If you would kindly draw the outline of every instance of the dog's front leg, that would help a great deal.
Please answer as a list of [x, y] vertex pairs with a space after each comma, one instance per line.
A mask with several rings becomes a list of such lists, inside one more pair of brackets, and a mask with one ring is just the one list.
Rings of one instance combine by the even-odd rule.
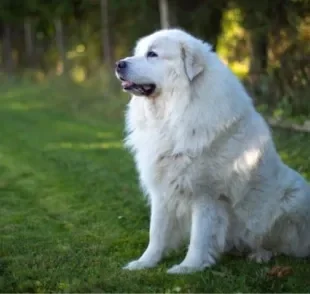
[[217, 258], [225, 249], [225, 245], [229, 220], [227, 211], [224, 204], [219, 201], [204, 197], [194, 202], [192, 206], [192, 218], [190, 242], [187, 254], [182, 263], [174, 266], [168, 270], [168, 273], [177, 274], [189, 273], [202, 270], [214, 264]]
[[169, 214], [166, 210], [164, 203], [160, 199], [154, 198], [151, 203], [151, 215], [149, 235], [149, 243], [147, 248], [141, 257], [137, 260], [131, 262], [126, 265], [124, 269], [132, 270], [136, 270], [146, 268], [150, 268], [156, 266], [158, 262], [162, 259], [164, 253], [167, 245], [167, 241], [171, 230], [171, 221], [169, 217]]

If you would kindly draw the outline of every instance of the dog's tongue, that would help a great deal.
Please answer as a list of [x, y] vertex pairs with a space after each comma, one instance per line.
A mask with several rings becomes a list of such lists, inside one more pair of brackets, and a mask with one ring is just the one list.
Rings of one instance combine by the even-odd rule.
[[147, 91], [151, 89], [153, 87], [150, 85], [143, 85], [143, 87], [142, 87], [144, 91]]
[[122, 81], [122, 83], [121, 83], [123, 87], [129, 87], [134, 85], [134, 83], [129, 81]]

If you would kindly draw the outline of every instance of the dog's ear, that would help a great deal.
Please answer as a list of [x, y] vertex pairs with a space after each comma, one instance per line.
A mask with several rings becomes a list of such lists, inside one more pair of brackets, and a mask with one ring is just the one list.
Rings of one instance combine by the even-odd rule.
[[198, 50], [191, 47], [186, 44], [182, 44], [182, 56], [185, 68], [185, 71], [190, 81], [191, 81], [204, 70], [204, 66], [202, 53]]

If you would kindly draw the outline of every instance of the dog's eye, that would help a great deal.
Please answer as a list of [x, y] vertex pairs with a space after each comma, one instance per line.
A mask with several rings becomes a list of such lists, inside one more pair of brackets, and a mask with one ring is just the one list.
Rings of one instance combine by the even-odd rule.
[[158, 57], [158, 56], [154, 51], [150, 51], [146, 53], [148, 54], [146, 56], [149, 58]]

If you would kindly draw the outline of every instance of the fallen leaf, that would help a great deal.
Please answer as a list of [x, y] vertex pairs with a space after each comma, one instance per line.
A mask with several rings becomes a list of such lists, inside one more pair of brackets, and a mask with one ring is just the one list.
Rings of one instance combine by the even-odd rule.
[[276, 277], [281, 278], [289, 275], [293, 273], [292, 267], [288, 266], [275, 266], [271, 268], [269, 272], [267, 272], [267, 275]]

